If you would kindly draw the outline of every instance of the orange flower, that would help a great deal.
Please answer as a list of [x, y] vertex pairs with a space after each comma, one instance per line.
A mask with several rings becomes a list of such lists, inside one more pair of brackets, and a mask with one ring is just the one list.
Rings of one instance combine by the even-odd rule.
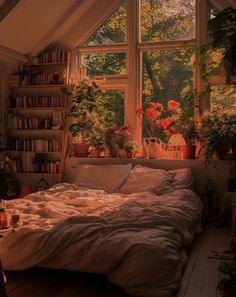
[[161, 128], [162, 128], [161, 121], [159, 120], [155, 122], [156, 127]]
[[153, 102], [150, 102], [149, 105], [149, 107], [154, 109], [156, 106], [157, 105]]
[[174, 100], [169, 100], [168, 103], [168, 107], [170, 110], [174, 110], [178, 109], [180, 105], [179, 102], [178, 102]]
[[140, 107], [136, 109], [136, 113], [139, 115], [142, 115], [143, 113], [143, 109]]
[[160, 116], [160, 113], [154, 109], [150, 108], [147, 108], [145, 112], [143, 113], [148, 117], [149, 121], [155, 121], [157, 118], [158, 117]]
[[169, 118], [167, 118], [162, 120], [161, 119], [161, 124], [164, 130], [165, 129], [172, 123], [172, 120]]

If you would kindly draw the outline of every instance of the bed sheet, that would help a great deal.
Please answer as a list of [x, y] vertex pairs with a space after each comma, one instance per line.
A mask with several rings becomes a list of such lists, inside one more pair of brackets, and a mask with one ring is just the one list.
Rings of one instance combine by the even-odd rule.
[[202, 205], [198, 197], [193, 191], [186, 189], [181, 189], [159, 196], [150, 192], [132, 193], [134, 194], [107, 193], [101, 190], [93, 190], [80, 187], [73, 184], [62, 183], [54, 186], [47, 191], [34, 193], [22, 199], [7, 201], [7, 209], [10, 214], [19, 213], [24, 224], [13, 233], [3, 238], [0, 243], [0, 258], [5, 269], [14, 270], [26, 269], [34, 266], [38, 266], [107, 274], [112, 282], [122, 287], [130, 294], [134, 296], [152, 297], [156, 296], [163, 297], [171, 296], [180, 287], [182, 271], [186, 261], [183, 248], [191, 243], [194, 235], [199, 229], [199, 225]]

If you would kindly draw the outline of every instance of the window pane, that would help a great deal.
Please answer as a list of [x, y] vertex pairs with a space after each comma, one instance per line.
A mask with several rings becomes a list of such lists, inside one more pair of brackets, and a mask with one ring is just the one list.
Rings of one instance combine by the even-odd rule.
[[117, 124], [119, 126], [123, 126], [124, 124], [124, 91], [122, 90], [104, 90], [102, 94], [105, 99], [107, 109], [114, 112], [115, 114], [115, 124]]
[[234, 86], [214, 86], [212, 87], [211, 88], [211, 109], [213, 109], [219, 106], [225, 110], [226, 111], [232, 113], [230, 112], [235, 112], [236, 114], [236, 87]]
[[88, 76], [95, 76], [116, 75], [121, 75], [126, 73], [126, 54], [124, 53], [107, 53], [105, 54], [91, 54], [83, 55], [82, 57], [83, 63], [86, 67]]
[[176, 40], [186, 40], [191, 39], [195, 37], [195, 0], [141, 0], [140, 20], [141, 26], [141, 42], [154, 42]]
[[[167, 111], [167, 104], [169, 100], [174, 100], [180, 103], [180, 108], [185, 110], [189, 115], [193, 115], [194, 107], [193, 101], [194, 97], [192, 92], [193, 88], [193, 77], [194, 55], [194, 51], [191, 49], [184, 49], [180, 50], [152, 51], [143, 53], [142, 78], [142, 102], [144, 110], [148, 107], [150, 102], [157, 102], [162, 104]], [[144, 116], [143, 129], [143, 137], [149, 137], [147, 130], [148, 126], [148, 122], [145, 123], [145, 118]], [[159, 135], [155, 135], [163, 140], [167, 140], [166, 134], [163, 132], [163, 128], [157, 131]], [[168, 112], [165, 116], [168, 116]]]
[[104, 45], [125, 43], [126, 41], [126, 6], [124, 2], [117, 10], [116, 10], [110, 18], [106, 20], [102, 26], [97, 30], [85, 44], [85, 46], [93, 46], [102, 44]]

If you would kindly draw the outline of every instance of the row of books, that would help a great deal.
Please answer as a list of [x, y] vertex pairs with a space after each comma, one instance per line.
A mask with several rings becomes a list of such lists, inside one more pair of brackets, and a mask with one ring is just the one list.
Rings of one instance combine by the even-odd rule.
[[8, 138], [7, 141], [7, 146], [9, 150], [20, 151], [24, 151], [43, 152], [60, 152], [61, 150], [61, 142], [57, 140], [53, 139], [48, 140], [44, 139], [22, 139]]
[[56, 173], [60, 173], [60, 161], [47, 161], [45, 160], [40, 163], [36, 162], [32, 159], [27, 158], [29, 157], [20, 158], [22, 159], [17, 159], [13, 160], [14, 166], [16, 168], [16, 172], [24, 172], [29, 173], [27, 172], [38, 173], [50, 173], [54, 174]]
[[22, 96], [12, 97], [10, 98], [9, 107], [12, 108], [34, 108], [53, 107], [64, 107], [65, 100], [65, 96], [61, 95], [63, 96]]
[[7, 122], [8, 128], [11, 129], [51, 129], [52, 125], [52, 118], [39, 118], [35, 116], [31, 117], [19, 116], [15, 115], [12, 113], [8, 113]]
[[53, 52], [46, 52], [42, 53], [37, 57], [36, 58], [36, 62], [39, 63], [51, 63], [64, 62], [68, 62], [69, 51], [55, 51]]
[[64, 73], [62, 72], [56, 72], [52, 73], [46, 73], [32, 74], [28, 74], [22, 75], [21, 79], [20, 80], [20, 85], [60, 85], [64, 84], [65, 80], [64, 79]]

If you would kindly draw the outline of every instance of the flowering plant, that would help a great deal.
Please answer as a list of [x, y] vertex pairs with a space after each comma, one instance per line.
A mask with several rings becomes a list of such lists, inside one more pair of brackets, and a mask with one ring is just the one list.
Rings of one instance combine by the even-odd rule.
[[108, 127], [108, 128], [105, 133], [105, 144], [106, 144], [109, 151], [111, 157], [116, 157], [118, 149], [124, 149], [125, 141], [130, 135], [129, 129], [127, 126], [121, 127], [118, 126], [114, 124], [112, 126]]
[[140, 122], [144, 121], [143, 124], [146, 130], [149, 137], [153, 137], [157, 136], [160, 138], [164, 138], [168, 137], [177, 132], [177, 128], [176, 123], [179, 117], [181, 111], [179, 102], [176, 101], [172, 99], [167, 102], [167, 108], [162, 103], [156, 102], [149, 102], [148, 107], [144, 109], [140, 107], [135, 110], [140, 120]]

